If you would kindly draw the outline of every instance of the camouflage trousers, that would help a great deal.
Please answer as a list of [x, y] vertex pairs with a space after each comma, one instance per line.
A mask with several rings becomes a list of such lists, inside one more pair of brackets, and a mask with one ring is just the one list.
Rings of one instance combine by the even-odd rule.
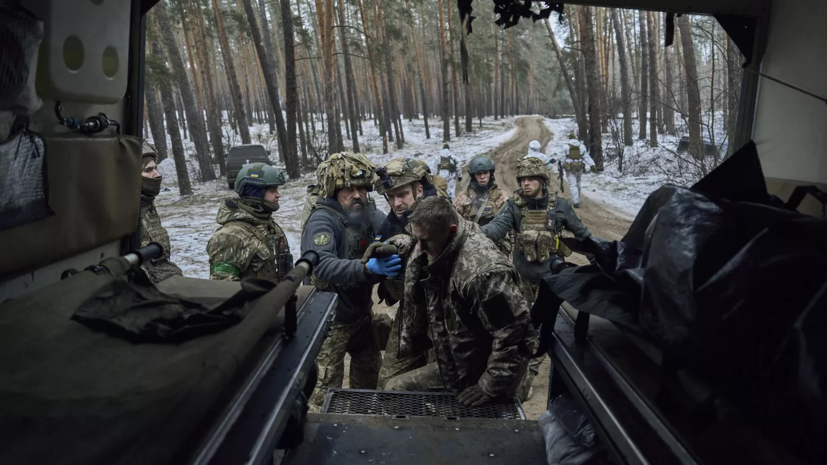
[[389, 380], [400, 375], [422, 367], [427, 364], [427, 354], [422, 354], [412, 357], [400, 357], [398, 353], [398, 347], [399, 335], [401, 327], [401, 320], [398, 318], [393, 322], [387, 344], [385, 349], [379, 374], [378, 389], [385, 389]]
[[441, 377], [437, 363], [429, 363], [429, 364], [394, 377], [387, 382], [385, 389], [395, 391], [407, 391], [422, 392], [445, 391], [445, 386]]
[[330, 333], [324, 342], [317, 358], [319, 372], [316, 387], [310, 399], [311, 411], [318, 411], [324, 402], [328, 389], [342, 388], [344, 376], [344, 360], [346, 354], [350, 354], [351, 360], [349, 378], [349, 388], [354, 389], [375, 389], [381, 362], [381, 355], [375, 343], [372, 325], [372, 315], [368, 314], [353, 323], [342, 323], [334, 321], [331, 327]]
[[[529, 399], [529, 392], [534, 379], [539, 372], [539, 369], [546, 357], [544, 356], [531, 359], [529, 362], [528, 369], [517, 391], [517, 395], [521, 402]], [[537, 297], [539, 291], [540, 283], [523, 279], [521, 282], [521, 290], [530, 308], [534, 303]]]

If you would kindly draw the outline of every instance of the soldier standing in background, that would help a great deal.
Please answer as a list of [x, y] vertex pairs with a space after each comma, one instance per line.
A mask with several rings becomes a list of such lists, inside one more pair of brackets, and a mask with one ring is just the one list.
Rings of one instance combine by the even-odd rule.
[[447, 390], [459, 392], [458, 401], [467, 406], [481, 405], [494, 400], [504, 400], [513, 396], [525, 374], [528, 361], [525, 355], [535, 350], [536, 338], [529, 317], [528, 306], [519, 289], [519, 277], [507, 257], [495, 250], [494, 244], [468, 221], [460, 218], [448, 200], [434, 197], [420, 201], [409, 218], [416, 242], [405, 270], [405, 310], [402, 316], [399, 350], [401, 356], [410, 357], [423, 353], [430, 347], [430, 331], [437, 361], [391, 379], [385, 387], [390, 390], [415, 391]]
[[373, 258], [363, 265], [361, 259], [376, 235], [384, 215], [375, 215], [369, 205], [368, 192], [373, 190], [375, 167], [363, 154], [336, 153], [321, 164], [317, 172], [319, 196], [302, 233], [302, 252], [312, 250], [319, 254], [319, 262], [313, 273], [314, 284], [319, 288], [337, 294], [338, 302], [331, 328], [317, 358], [319, 377], [309, 404], [317, 411], [322, 405], [329, 388], [342, 388], [345, 355], [349, 353], [351, 357], [349, 386], [353, 389], [376, 389], [381, 361], [380, 351], [374, 339], [372, 307], [372, 286], [385, 276], [395, 276], [401, 271], [400, 258], [395, 255], [382, 258]]
[[581, 180], [582, 172], [594, 169], [595, 165], [593, 161], [587, 152], [585, 146], [578, 140], [572, 131], [569, 135], [568, 146], [565, 153], [565, 159], [560, 162], [558, 167], [561, 177], [564, 176], [568, 182], [571, 192], [572, 202], [575, 208], [579, 208]]
[[[522, 279], [521, 286], [524, 297], [531, 307], [536, 299], [540, 283], [544, 276], [557, 271], [556, 267], [563, 263], [563, 259], [572, 253], [558, 240], [563, 228], [567, 229], [580, 239], [592, 235], [576, 214], [567, 200], [556, 196], [552, 197], [547, 188], [549, 177], [545, 164], [540, 158], [526, 158], [521, 160], [516, 169], [516, 178], [521, 187], [491, 222], [481, 228], [483, 233], [492, 240], [502, 240], [510, 231], [516, 233], [513, 262]], [[521, 387], [520, 398], [528, 399], [531, 384], [538, 371], [543, 358], [532, 359], [526, 383]]]
[[152, 242], [158, 242], [164, 249], [163, 256], [143, 264], [142, 267], [147, 273], [153, 282], [159, 282], [173, 275], [183, 276], [180, 268], [170, 261], [171, 253], [171, 246], [168, 233], [162, 225], [153, 200], [160, 192], [162, 176], [157, 169], [157, 156], [154, 150], [144, 143], [142, 157], [143, 165], [142, 169], [141, 200], [141, 248]]
[[292, 257], [284, 231], [276, 224], [272, 217], [273, 213], [278, 210], [281, 195], [278, 191], [279, 186], [285, 184], [285, 178], [277, 168], [261, 163], [243, 165], [237, 176], [234, 187], [239, 197], [225, 200], [219, 207], [216, 220], [220, 226], [214, 233], [207, 245], [210, 265], [210, 279], [236, 281], [251, 277], [279, 282], [292, 266]]
[[457, 160], [452, 157], [449, 144], [445, 143], [440, 153], [439, 161], [437, 167], [437, 174], [446, 180], [447, 187], [446, 191], [449, 198], [453, 198], [456, 192], [456, 185], [457, 181], [462, 181], [462, 172]]
[[[465, 192], [458, 193], [453, 205], [460, 216], [481, 226], [488, 224], [505, 204], [508, 199], [507, 194], [495, 183], [495, 166], [493, 161], [484, 156], [477, 156], [468, 165], [468, 171], [471, 179]], [[511, 244], [510, 237], [496, 242], [497, 247], [507, 255], [511, 253]]]

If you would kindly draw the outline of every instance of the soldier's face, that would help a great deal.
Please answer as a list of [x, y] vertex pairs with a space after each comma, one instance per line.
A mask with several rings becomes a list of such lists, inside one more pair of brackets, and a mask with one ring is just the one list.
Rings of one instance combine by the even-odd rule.
[[278, 191], [278, 186], [272, 186], [268, 187], [265, 193], [264, 199], [266, 202], [277, 203], [281, 197], [281, 195]]
[[387, 192], [387, 199], [396, 216], [401, 219], [402, 219], [404, 215], [413, 205], [417, 198], [421, 197], [423, 190], [421, 185], [417, 186], [416, 194], [415, 195], [411, 185], [406, 185]]
[[150, 160], [143, 168], [142, 173], [142, 177], [153, 179], [161, 177], [161, 173], [157, 170], [157, 166], [155, 161]]
[[442, 230], [425, 225], [412, 223], [412, 230], [414, 237], [418, 240], [421, 250], [425, 252], [431, 259], [435, 259], [439, 257], [449, 245], [453, 237], [457, 231], [457, 225], [451, 225], [447, 230]]
[[474, 175], [478, 185], [482, 186], [486, 186], [490, 180], [491, 175], [490, 171], [484, 171], [476, 173]]
[[521, 185], [524, 195], [531, 197], [540, 197], [542, 194], [542, 182], [541, 178], [530, 177], [526, 177], [521, 179]]
[[337, 194], [337, 200], [346, 212], [357, 212], [362, 210], [367, 201], [367, 189], [364, 187], [357, 187], [351, 188], [347, 187], [339, 190]]

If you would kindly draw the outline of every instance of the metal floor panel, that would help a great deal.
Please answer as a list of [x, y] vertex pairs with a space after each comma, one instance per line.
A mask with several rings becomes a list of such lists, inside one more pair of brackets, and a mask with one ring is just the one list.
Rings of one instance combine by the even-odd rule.
[[331, 389], [328, 393], [321, 411], [325, 413], [351, 415], [368, 415], [414, 417], [435, 417], [453, 419], [492, 419], [525, 420], [526, 418], [519, 401], [515, 398], [513, 402], [488, 404], [476, 407], [465, 407], [456, 400], [456, 394], [452, 393], [409, 392], [393, 391]]

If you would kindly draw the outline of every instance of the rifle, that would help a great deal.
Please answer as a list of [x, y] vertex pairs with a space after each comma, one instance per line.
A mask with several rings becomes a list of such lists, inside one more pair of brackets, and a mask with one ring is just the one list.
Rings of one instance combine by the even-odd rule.
[[564, 188], [563, 164], [561, 159], [559, 162], [558, 160], [558, 178], [560, 182], [560, 187], [561, 193], [565, 193]]

